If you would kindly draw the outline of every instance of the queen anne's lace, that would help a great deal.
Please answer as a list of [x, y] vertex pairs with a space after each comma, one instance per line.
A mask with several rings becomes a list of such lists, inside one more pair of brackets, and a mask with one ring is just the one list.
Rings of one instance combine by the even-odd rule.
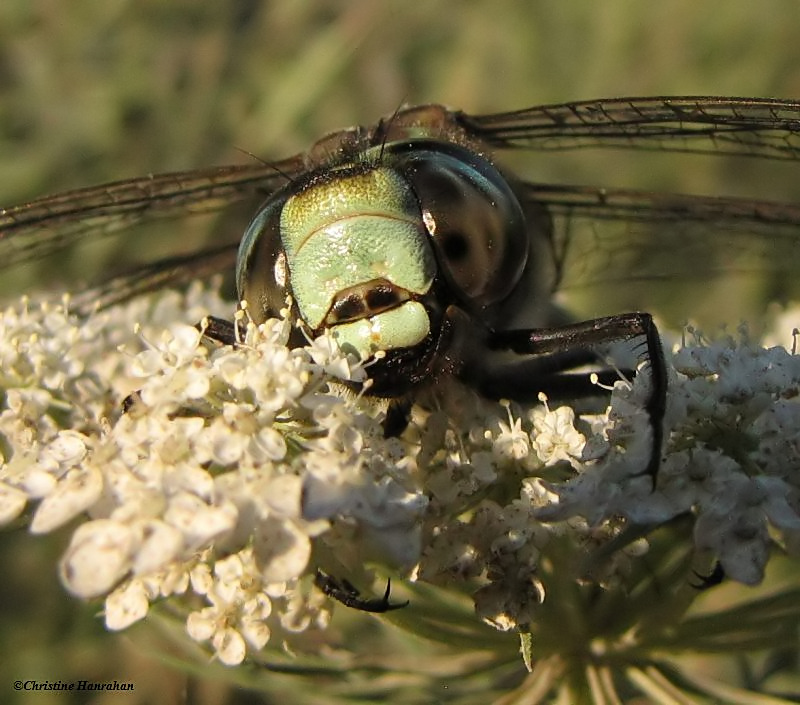
[[695, 516], [695, 543], [698, 550], [710, 552], [719, 562], [729, 578], [752, 585], [762, 581], [774, 534], [785, 548], [797, 556], [800, 525], [800, 357], [780, 347], [763, 348], [750, 342], [743, 328], [738, 340], [728, 336], [711, 344], [696, 336], [692, 343], [675, 351], [665, 425], [668, 432], [664, 456], [654, 491], [649, 477], [636, 477], [646, 462], [649, 447], [640, 440], [648, 437], [649, 429], [640, 411], [648, 389], [642, 375], [631, 390], [620, 382], [608, 415], [613, 420], [606, 434], [607, 447], [594, 462], [565, 485], [552, 489], [560, 495], [559, 503], [543, 509], [538, 516], [551, 522], [579, 514], [597, 524], [619, 514], [636, 523], [659, 525], [688, 512]]
[[[21, 304], [0, 314], [1, 436], [4, 460], [0, 470], [0, 519], [5, 525], [26, 514], [32, 532], [45, 533], [79, 520], [60, 566], [64, 586], [80, 598], [104, 598], [107, 627], [120, 630], [143, 618], [155, 601], [182, 600], [189, 606], [187, 628], [192, 639], [210, 642], [222, 663], [236, 664], [265, 645], [275, 630], [297, 631], [328, 624], [329, 602], [309, 585], [318, 560], [350, 577], [371, 561], [431, 583], [471, 585], [479, 616], [503, 631], [533, 623], [545, 594], [539, 563], [555, 540], [598, 544], [616, 537], [625, 523], [659, 525], [687, 512], [693, 515], [696, 548], [716, 558], [731, 578], [750, 584], [760, 581], [775, 537], [794, 555], [800, 548], [800, 359], [781, 348], [761, 349], [742, 336], [708, 344], [698, 338], [673, 354], [663, 460], [655, 490], [643, 471], [651, 451], [651, 428], [643, 408], [649, 388], [646, 369], [631, 385], [619, 382], [606, 415], [577, 417], [573, 408], [486, 403], [455, 381], [422, 395], [402, 438], [383, 438], [385, 405], [342, 389], [344, 383], [364, 381], [369, 370], [324, 336], [300, 350], [286, 348], [289, 330], [284, 320], [249, 328], [240, 347], [206, 347], [196, 328], [166, 322], [199, 320], [207, 312], [225, 314], [225, 305], [196, 286], [183, 298], [171, 293], [79, 320], [64, 306]], [[604, 582], [647, 547], [639, 538], [596, 572]], [[135, 391], [135, 400], [126, 414], [120, 402]]]

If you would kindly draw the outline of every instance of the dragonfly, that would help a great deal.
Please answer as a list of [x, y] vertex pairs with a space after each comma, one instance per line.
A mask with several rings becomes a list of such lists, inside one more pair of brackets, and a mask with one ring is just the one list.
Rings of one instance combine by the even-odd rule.
[[[767, 272], [792, 268], [798, 204], [720, 197], [702, 198], [591, 185], [550, 184], [517, 178], [514, 186], [521, 200], [538, 208], [554, 222], [551, 237], [556, 276], [550, 281], [552, 292], [614, 282], [657, 282], [680, 279], [683, 271], [664, 255], [679, 248], [683, 265], [725, 243], [731, 264], [713, 262], [718, 269], [738, 267], [744, 259], [753, 270]], [[436, 106], [420, 106], [398, 111], [392, 118], [396, 125], [413, 124], [420, 133], [471, 142], [492, 155], [523, 150], [532, 153], [600, 148], [747, 157], [778, 162], [796, 161], [800, 153], [800, 102], [786, 99], [701, 97], [616, 98], [543, 105], [516, 111], [485, 115], [470, 115]], [[282, 160], [151, 175], [73, 190], [0, 209], [0, 266], [4, 269], [45, 257], [85, 239], [96, 238], [151, 221], [223, 210], [236, 203], [266, 198], [284, 184], [336, 155], [336, 151], [380, 132], [385, 121], [371, 127], [355, 127], [329, 134], [307, 151]], [[146, 266], [101, 288], [89, 305], [107, 307], [144, 291], [234, 269], [239, 241]]]
[[[445, 374], [458, 376], [490, 398], [536, 399], [539, 393], [580, 396], [597, 394], [596, 379], [581, 369], [598, 361], [598, 349], [619, 340], [637, 341], [649, 368], [651, 390], [645, 408], [652, 430], [652, 453], [644, 473], [655, 483], [660, 459], [668, 376], [660, 338], [650, 313], [638, 309], [570, 323], [552, 302], [555, 292], [579, 286], [645, 281], [650, 288], [681, 276], [688, 262], [704, 262], [711, 274], [721, 271], [791, 271], [800, 257], [800, 205], [775, 201], [659, 193], [613, 187], [539, 183], [500, 164], [502, 152], [572, 150], [596, 147], [733, 156], [788, 162], [800, 160], [800, 102], [774, 99], [696, 96], [603, 99], [546, 105], [480, 116], [436, 105], [408, 106], [370, 126], [357, 126], [329, 134], [306, 151], [281, 160], [147, 176], [62, 193], [0, 210], [0, 260], [5, 268], [51, 254], [83, 239], [108, 235], [147, 221], [223, 209], [241, 200], [263, 199], [241, 240], [143, 265], [92, 290], [85, 308], [108, 307], [142, 293], [227, 271], [236, 271], [237, 300], [247, 299], [249, 313], [257, 323], [279, 312], [290, 295], [290, 316], [299, 325], [294, 345], [326, 330], [371, 362], [369, 394], [391, 399], [386, 424], [387, 436], [402, 431], [414, 391]], [[358, 593], [326, 577], [325, 592], [358, 607]], [[236, 344], [234, 325], [214, 320], [209, 334], [222, 342]], [[365, 610], [391, 609], [387, 593], [382, 601], [363, 601]]]

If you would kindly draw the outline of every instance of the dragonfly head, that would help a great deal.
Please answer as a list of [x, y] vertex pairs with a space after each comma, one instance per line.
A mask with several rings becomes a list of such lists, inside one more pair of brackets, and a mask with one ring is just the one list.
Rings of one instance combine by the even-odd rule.
[[[257, 323], [280, 311], [289, 294], [293, 302], [292, 313], [312, 337], [326, 332], [367, 360], [381, 350], [383, 358], [374, 366], [375, 393], [392, 396], [414, 386], [433, 371], [449, 336], [448, 309], [454, 306], [488, 326], [491, 312], [513, 293], [527, 264], [528, 246], [522, 209], [507, 183], [489, 161], [465, 147], [432, 140], [411, 140], [389, 144], [364, 152], [357, 161], [317, 170], [273, 195], [250, 224], [240, 246], [237, 273], [238, 291]], [[386, 384], [380, 384], [381, 367], [392, 371]]]

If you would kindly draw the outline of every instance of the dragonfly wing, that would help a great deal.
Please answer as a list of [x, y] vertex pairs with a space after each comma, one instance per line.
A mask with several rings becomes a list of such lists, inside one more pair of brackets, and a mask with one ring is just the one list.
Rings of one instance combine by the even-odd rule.
[[592, 315], [599, 315], [611, 289], [630, 291], [628, 306], [647, 308], [671, 297], [678, 288], [691, 284], [703, 286], [714, 280], [751, 276], [768, 276], [776, 294], [780, 274], [787, 281], [794, 280], [800, 260], [800, 205], [731, 198], [702, 197], [583, 186], [523, 184], [520, 189], [523, 199], [547, 210], [552, 219], [551, 248], [555, 262], [557, 289], [566, 292], [600, 292], [590, 297], [595, 308]]
[[219, 210], [235, 202], [260, 194], [265, 198], [288, 180], [303, 172], [305, 162], [301, 154], [273, 164], [220, 167], [188, 172], [170, 173], [133, 179], [61, 193], [0, 211], [0, 259], [5, 267], [39, 258], [68, 246], [84, 237], [106, 235], [145, 221]]
[[72, 311], [81, 315], [87, 315], [96, 310], [102, 310], [128, 301], [137, 296], [168, 287], [180, 286], [195, 280], [204, 280], [215, 274], [232, 272], [235, 267], [238, 243], [230, 243], [216, 248], [181, 256], [166, 258], [150, 264], [142, 266], [129, 273], [114, 277], [89, 290], [73, 295], [70, 305]]
[[476, 116], [456, 112], [453, 117], [468, 133], [490, 146], [498, 148], [525, 148], [541, 150], [562, 150], [586, 147], [616, 147], [700, 153], [748, 155], [774, 159], [793, 160], [800, 158], [800, 102], [791, 100], [694, 96], [690, 97], [665, 97], [625, 98], [544, 105], [518, 111]]

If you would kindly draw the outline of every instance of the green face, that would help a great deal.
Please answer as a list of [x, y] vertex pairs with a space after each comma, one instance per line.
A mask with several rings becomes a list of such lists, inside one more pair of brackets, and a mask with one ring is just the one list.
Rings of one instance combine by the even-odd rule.
[[483, 332], [504, 321], [518, 291], [527, 296], [532, 287], [518, 287], [523, 272], [538, 272], [529, 266], [529, 240], [522, 210], [508, 183], [490, 162], [466, 147], [431, 139], [412, 139], [367, 146], [353, 157], [345, 151], [337, 164], [322, 167], [275, 193], [251, 222], [240, 245], [237, 272], [238, 293], [257, 323], [280, 312], [289, 296], [293, 303], [290, 314], [304, 323], [306, 335], [327, 332], [365, 359], [382, 350], [391, 354], [369, 367], [375, 395], [397, 396], [424, 382], [437, 365], [448, 366], [452, 361], [437, 357], [452, 340], [451, 306], [476, 319]]
[[338, 175], [290, 197], [286, 202], [280, 215], [280, 232], [295, 302], [304, 321], [315, 331], [325, 326], [342, 344], [351, 345], [365, 358], [377, 351], [413, 346], [425, 339], [431, 327], [425, 307], [411, 298], [428, 293], [436, 273], [436, 262], [427, 233], [420, 219], [418, 201], [405, 179], [389, 168], [378, 167], [362, 173]]

